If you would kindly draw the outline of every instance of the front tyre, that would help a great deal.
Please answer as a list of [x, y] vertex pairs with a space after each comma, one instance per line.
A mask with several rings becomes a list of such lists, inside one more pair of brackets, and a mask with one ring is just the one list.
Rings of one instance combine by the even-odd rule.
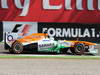
[[74, 54], [79, 55], [83, 55], [85, 51], [85, 45], [81, 43], [77, 43], [73, 46], [75, 47], [70, 48], [71, 52]]
[[23, 45], [19, 42], [17, 41], [13, 43], [11, 52], [16, 53], [14, 54], [19, 54], [23, 53]]

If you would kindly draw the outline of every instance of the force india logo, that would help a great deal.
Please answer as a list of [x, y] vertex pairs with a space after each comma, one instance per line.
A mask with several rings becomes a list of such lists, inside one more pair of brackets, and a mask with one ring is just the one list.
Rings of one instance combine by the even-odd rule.
[[[58, 5], [53, 5], [51, 4], [52, 0], [42, 0], [42, 4], [41, 8], [43, 8], [45, 10], [58, 10], [62, 9], [63, 5], [66, 11], [67, 10], [73, 10], [74, 8], [72, 6], [72, 2], [73, 0], [64, 0], [64, 3], [65, 4], [61, 3]], [[24, 0], [24, 3], [21, 2], [21, 0], [14, 0], [14, 4], [18, 9], [22, 9], [22, 11], [19, 16], [24, 16], [28, 15], [29, 9], [31, 2], [31, 0]], [[97, 0], [86, 0], [87, 2], [86, 6], [87, 8], [87, 10], [100, 10], [100, 0], [95, 1]], [[84, 10], [83, 1], [85, 0], [75, 0], [76, 1], [74, 5], [75, 5], [77, 11], [78, 10], [82, 10], [80, 11], [85, 10], [86, 10], [85, 8]], [[9, 9], [11, 7], [8, 5], [8, 1], [10, 0], [0, 0], [1, 2], [0, 1], [1, 5], [1, 8], [5, 9]], [[97, 3], [96, 6], [97, 4], [97, 8], [94, 8], [94, 3], [93, 5], [94, 1], [98, 2]], [[35, 0], [37, 1], [39, 0]], [[34, 11], [33, 9], [32, 11]]]

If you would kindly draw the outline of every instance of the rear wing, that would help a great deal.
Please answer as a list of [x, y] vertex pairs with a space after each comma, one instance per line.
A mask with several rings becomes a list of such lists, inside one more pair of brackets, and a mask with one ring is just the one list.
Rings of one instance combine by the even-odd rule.
[[18, 39], [19, 36], [18, 33], [11, 33], [7, 32], [5, 33], [4, 34], [4, 48], [7, 49], [11, 48], [12, 45], [14, 41]]

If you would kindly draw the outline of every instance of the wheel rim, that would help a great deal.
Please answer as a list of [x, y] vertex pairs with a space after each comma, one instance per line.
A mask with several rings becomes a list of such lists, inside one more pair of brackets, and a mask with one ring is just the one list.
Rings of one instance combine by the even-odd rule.
[[81, 46], [76, 46], [77, 53], [78, 52], [79, 52], [84, 49], [83, 46], [79, 45]]
[[85, 50], [84, 45], [85, 44], [77, 44], [75, 47], [75, 51], [80, 54], [84, 53], [84, 48]]
[[17, 53], [18, 54], [23, 52], [23, 48], [21, 44], [19, 43], [15, 43], [13, 47], [14, 54], [15, 53]]
[[15, 51], [20, 51], [21, 49], [20, 45], [18, 44], [16, 44], [14, 48]]

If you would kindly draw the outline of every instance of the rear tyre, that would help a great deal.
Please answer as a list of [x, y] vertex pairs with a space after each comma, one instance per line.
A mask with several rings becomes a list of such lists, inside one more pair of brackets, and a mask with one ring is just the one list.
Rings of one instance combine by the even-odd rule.
[[10, 47], [9, 51], [12, 55], [14, 53], [12, 49]]
[[12, 53], [19, 54], [23, 53], [23, 45], [19, 42], [17, 41], [13, 43], [12, 48], [10, 52]]
[[85, 51], [85, 45], [81, 43], [77, 43], [73, 46], [75, 47], [70, 48], [71, 52], [74, 54], [79, 55], [83, 55]]

